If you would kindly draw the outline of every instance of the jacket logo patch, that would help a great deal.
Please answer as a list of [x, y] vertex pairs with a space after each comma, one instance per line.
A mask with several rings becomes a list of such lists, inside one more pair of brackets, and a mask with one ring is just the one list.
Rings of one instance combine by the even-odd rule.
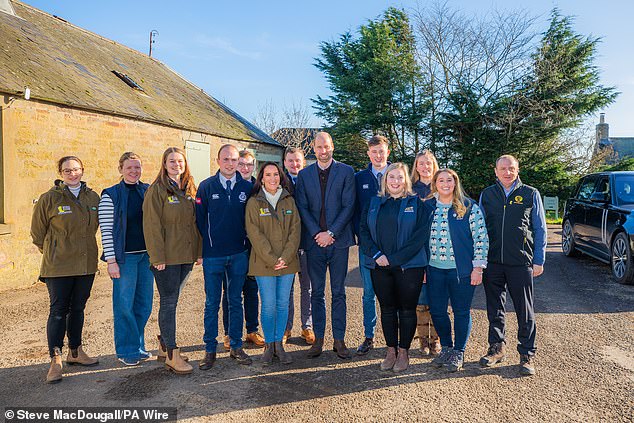
[[259, 210], [259, 214], [261, 217], [264, 216], [271, 216], [271, 214], [268, 208], [260, 208]]
[[363, 184], [362, 188], [365, 189], [369, 189], [369, 184]]
[[179, 204], [180, 202], [177, 196], [169, 196], [167, 199], [169, 204]]
[[238, 197], [241, 202], [245, 202], [247, 200], [247, 196], [245, 192], [241, 192]]
[[289, 215], [293, 213], [293, 211], [291, 210], [285, 210], [285, 214]]
[[91, 207], [92, 212], [93, 211], [97, 211], [97, 207], [93, 207], [95, 206]]
[[196, 204], [199, 204], [199, 206], [202, 202], [201, 198], [198, 198], [198, 196], [195, 200]]
[[413, 206], [409, 206], [404, 209], [405, 214], [406, 213], [413, 213], [414, 211], [414, 210]]
[[518, 204], [522, 205], [523, 203], [523, 197], [519, 195], [518, 195], [513, 198], [515, 199], [511, 201], [510, 204]]
[[72, 212], [71, 207], [69, 206], [58, 206], [58, 215], [60, 215], [71, 214]]
[[219, 194], [212, 194], [212, 200], [217, 200], [221, 197], [220, 196]]

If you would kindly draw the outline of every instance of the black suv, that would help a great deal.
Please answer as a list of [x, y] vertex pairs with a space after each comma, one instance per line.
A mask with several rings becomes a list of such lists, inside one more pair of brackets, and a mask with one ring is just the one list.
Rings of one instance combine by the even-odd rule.
[[573, 256], [579, 251], [610, 264], [613, 276], [619, 283], [630, 284], [634, 283], [634, 264], [632, 260], [634, 245], [634, 185], [634, 171], [616, 171], [592, 174], [582, 178], [575, 190], [574, 194], [566, 203], [562, 226], [562, 250], [566, 256]]

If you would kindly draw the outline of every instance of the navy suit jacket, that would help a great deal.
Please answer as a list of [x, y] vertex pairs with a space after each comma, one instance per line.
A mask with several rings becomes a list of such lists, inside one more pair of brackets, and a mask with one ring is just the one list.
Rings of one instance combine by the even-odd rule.
[[[352, 224], [356, 201], [354, 171], [351, 166], [333, 160], [326, 187], [325, 196], [325, 205], [327, 228], [335, 234], [334, 248], [347, 248], [354, 245], [354, 238]], [[301, 245], [303, 249], [309, 250], [317, 246], [313, 236], [322, 231], [319, 224], [321, 208], [321, 191], [318, 172], [318, 165], [315, 163], [299, 171], [296, 185], [295, 198], [302, 222], [302, 240]]]

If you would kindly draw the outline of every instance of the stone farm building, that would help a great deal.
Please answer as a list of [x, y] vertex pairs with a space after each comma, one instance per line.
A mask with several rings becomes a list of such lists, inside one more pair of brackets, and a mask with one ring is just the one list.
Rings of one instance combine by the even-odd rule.
[[256, 127], [157, 60], [17, 1], [0, 0], [0, 193], [0, 290], [31, 285], [37, 280], [41, 256], [30, 240], [30, 222], [33, 205], [41, 193], [49, 189], [57, 176], [55, 161], [66, 154], [78, 155], [85, 163], [85, 180], [97, 193], [118, 181], [118, 158], [125, 151], [135, 151], [144, 158], [144, 181], [151, 181], [157, 173], [162, 153], [168, 146], [178, 146], [185, 149], [197, 183], [217, 170], [214, 159], [221, 144], [228, 143], [252, 150], [259, 162], [270, 160], [281, 162], [282, 146]]

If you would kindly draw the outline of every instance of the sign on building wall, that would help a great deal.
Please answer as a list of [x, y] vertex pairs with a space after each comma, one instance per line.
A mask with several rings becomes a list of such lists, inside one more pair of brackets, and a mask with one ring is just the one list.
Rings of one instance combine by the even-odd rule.
[[211, 172], [210, 163], [210, 144], [192, 141], [186, 141], [185, 146], [188, 164], [196, 185], [199, 185], [201, 181], [209, 177]]

